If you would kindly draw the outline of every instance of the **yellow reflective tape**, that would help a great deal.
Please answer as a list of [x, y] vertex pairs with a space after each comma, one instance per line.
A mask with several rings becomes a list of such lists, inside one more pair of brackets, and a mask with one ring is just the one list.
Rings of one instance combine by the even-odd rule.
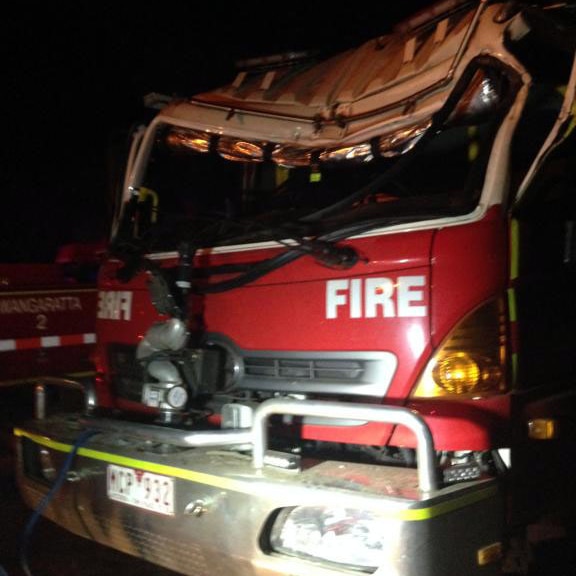
[[[163, 475], [245, 494], [254, 494], [255, 486], [248, 482], [239, 481], [177, 467], [122, 456], [82, 447], [77, 451], [78, 455], [100, 461]], [[388, 510], [378, 513], [390, 518], [403, 521], [419, 521], [428, 520], [463, 508], [497, 495], [497, 488], [494, 484], [483, 489], [472, 492], [429, 507], [424, 508], [401, 510]], [[15, 427], [13, 435], [27, 438], [38, 444], [54, 450], [67, 453], [71, 452], [73, 446], [52, 440], [46, 437], [31, 433]], [[257, 489], [261, 494], [261, 485]], [[285, 490], [285, 484], [280, 490]]]
[[157, 220], [158, 208], [159, 203], [159, 199], [158, 195], [155, 190], [148, 188], [144, 187], [140, 187], [139, 190], [138, 203], [142, 203], [148, 200], [150, 197], [152, 200], [151, 220], [154, 224]]
[[[96, 460], [164, 475], [191, 481], [238, 492], [249, 492], [247, 483], [231, 480], [216, 476], [152, 462], [81, 447], [77, 453], [82, 456]], [[36, 443], [60, 452], [69, 453], [72, 449], [72, 445], [62, 443], [19, 429], [14, 429], [14, 435], [28, 438]]]
[[516, 294], [515, 290], [512, 288], [507, 289], [508, 305], [508, 309], [509, 319], [512, 323], [517, 321], [517, 313]]
[[289, 169], [282, 166], [275, 166], [275, 184], [277, 188], [283, 184], [288, 180], [290, 174]]
[[510, 268], [509, 272], [511, 281], [517, 279], [519, 274], [519, 225], [517, 219], [512, 219], [510, 225]]
[[469, 494], [453, 498], [453, 499], [427, 508], [407, 510], [403, 510], [393, 515], [400, 517], [401, 520], [414, 521], [428, 520], [471, 505], [475, 503], [495, 496], [497, 492], [497, 487], [493, 485], [480, 490], [476, 491]]
[[[507, 290], [508, 308], [508, 313], [509, 319], [511, 324], [516, 323], [518, 318], [517, 315], [517, 307], [516, 292], [514, 288], [510, 288]], [[513, 384], [517, 383], [518, 367], [518, 355], [516, 352], [512, 352], [510, 356], [511, 364], [511, 379]], [[514, 338], [514, 335], [511, 337]], [[517, 344], [513, 344], [514, 346]]]
[[476, 160], [479, 155], [479, 143], [477, 137], [478, 130], [476, 126], [470, 126], [467, 130], [469, 140], [467, 156], [468, 162], [472, 163]]
[[512, 353], [511, 356], [512, 379], [512, 381], [515, 384], [517, 381], [518, 367], [518, 354], [516, 353]]

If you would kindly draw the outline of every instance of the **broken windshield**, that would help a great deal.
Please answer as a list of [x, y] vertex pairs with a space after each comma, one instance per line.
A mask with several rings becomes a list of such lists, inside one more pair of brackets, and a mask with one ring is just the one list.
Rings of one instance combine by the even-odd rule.
[[373, 143], [336, 150], [328, 154], [313, 150], [263, 145], [225, 138], [210, 142], [202, 140], [200, 132], [165, 124], [158, 129], [145, 174], [137, 189], [128, 224], [130, 237], [144, 242], [151, 251], [173, 250], [184, 239], [199, 247], [203, 247], [328, 234], [346, 228], [370, 229], [391, 221], [412, 221], [464, 214], [473, 210], [477, 204], [482, 186], [487, 159], [496, 126], [485, 124], [449, 127], [433, 134], [414, 131], [412, 135], [393, 149], [378, 153]]

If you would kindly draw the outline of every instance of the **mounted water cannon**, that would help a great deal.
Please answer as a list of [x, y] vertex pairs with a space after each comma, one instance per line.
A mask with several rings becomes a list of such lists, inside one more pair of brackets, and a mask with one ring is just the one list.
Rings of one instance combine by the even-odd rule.
[[188, 289], [192, 255], [183, 249], [180, 260], [178, 279], [174, 283], [164, 271], [149, 263], [145, 263], [150, 273], [148, 289], [152, 303], [158, 314], [170, 317], [167, 321], [153, 323], [137, 346], [136, 361], [144, 368], [144, 374], [152, 379], [142, 383], [141, 401], [144, 405], [158, 410], [157, 421], [165, 425], [182, 423], [190, 415], [190, 404], [194, 400], [195, 414], [203, 416], [202, 399], [222, 390], [224, 386], [221, 367], [222, 359], [222, 351], [214, 347], [198, 346], [188, 329], [186, 322], [186, 300]]
[[175, 317], [167, 321], [153, 324], [139, 344], [136, 353], [137, 360], [144, 365], [146, 374], [152, 377], [154, 381], [146, 381], [142, 383], [142, 401], [145, 405], [159, 410], [158, 420], [166, 425], [182, 419], [189, 396], [188, 391], [177, 365], [174, 361], [173, 353], [179, 353], [186, 344], [188, 335], [185, 323]]

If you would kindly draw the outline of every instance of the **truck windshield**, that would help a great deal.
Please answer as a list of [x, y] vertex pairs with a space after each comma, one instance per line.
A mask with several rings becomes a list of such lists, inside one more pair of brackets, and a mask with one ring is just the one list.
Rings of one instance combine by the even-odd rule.
[[138, 194], [127, 222], [129, 236], [145, 242], [148, 249], [155, 251], [173, 250], [181, 240], [186, 239], [202, 247], [287, 238], [295, 234], [318, 236], [352, 226], [377, 227], [389, 222], [422, 220], [464, 214], [474, 209], [479, 199], [489, 152], [496, 126], [484, 124], [451, 127], [423, 137], [419, 133], [403, 144], [403, 148], [383, 154], [374, 153], [374, 145], [347, 148], [327, 154], [319, 151], [292, 148], [282, 156], [275, 154], [270, 144], [259, 147], [253, 143], [221, 138], [217, 143], [206, 144], [198, 136], [199, 132], [166, 124], [159, 128], [144, 177], [136, 190]]

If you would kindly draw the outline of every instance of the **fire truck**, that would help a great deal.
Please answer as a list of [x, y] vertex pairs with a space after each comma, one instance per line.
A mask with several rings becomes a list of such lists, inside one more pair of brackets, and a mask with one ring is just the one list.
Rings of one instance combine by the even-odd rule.
[[80, 414], [44, 415], [17, 428], [19, 489], [27, 504], [69, 531], [185, 575], [331, 576], [363, 573], [405, 576], [498, 574], [522, 569], [526, 542], [546, 525], [568, 529], [574, 513], [570, 489], [574, 427], [576, 257], [573, 116], [576, 77], [573, 14], [569, 5], [450, 0], [433, 5], [397, 25], [392, 32], [335, 55], [289, 53], [240, 62], [237, 75], [225, 86], [166, 104], [149, 124], [135, 131], [107, 258], [98, 277], [96, 378]]
[[95, 345], [95, 321], [97, 297], [96, 278], [99, 254], [103, 252], [103, 248], [90, 244], [68, 244], [60, 248], [54, 262], [44, 263], [33, 262], [0, 264], [0, 387], [7, 388], [51, 377], [68, 377], [72, 387], [75, 381], [94, 376], [92, 357]]

